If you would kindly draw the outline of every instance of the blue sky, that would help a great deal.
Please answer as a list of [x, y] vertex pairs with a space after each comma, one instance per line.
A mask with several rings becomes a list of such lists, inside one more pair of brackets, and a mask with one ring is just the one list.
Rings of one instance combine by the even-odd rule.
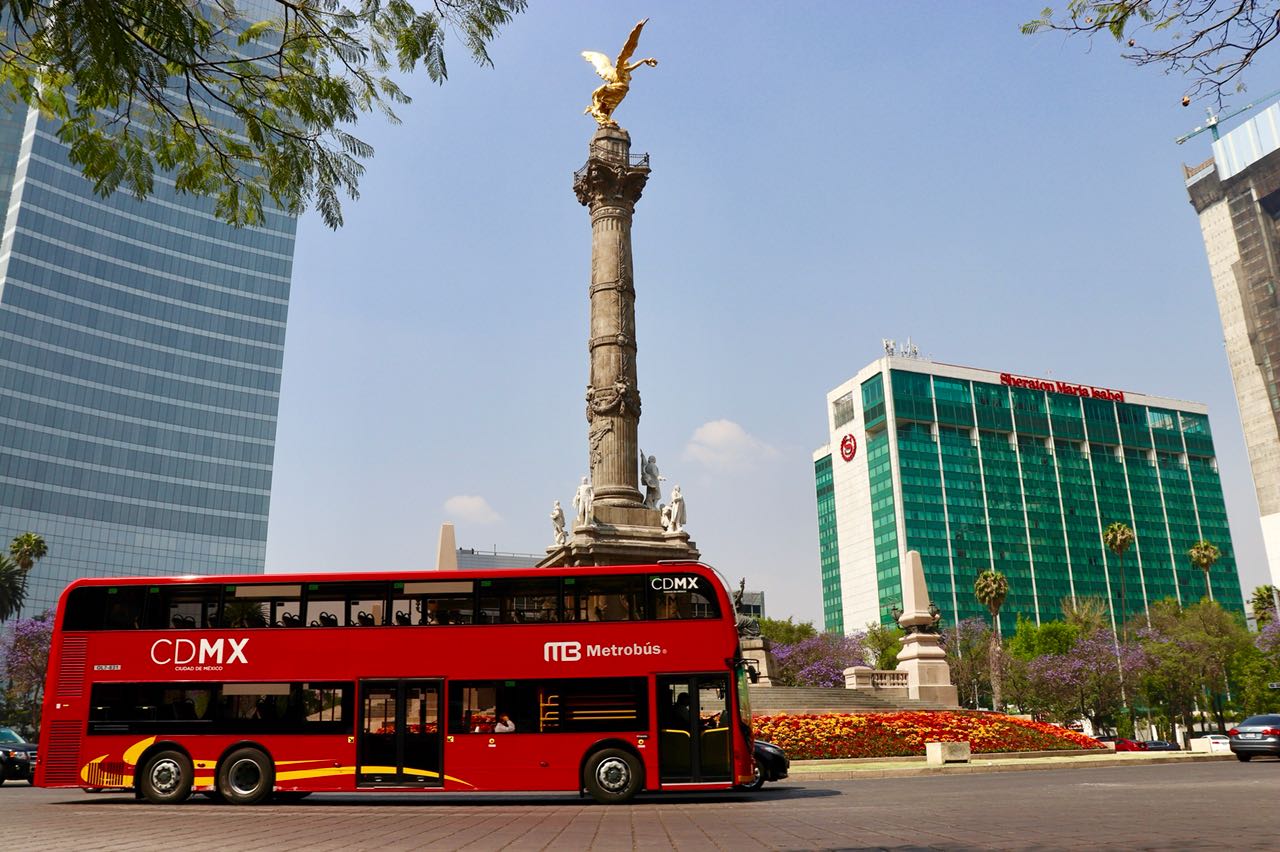
[[[585, 392], [590, 226], [570, 187], [595, 125], [582, 111], [598, 81], [579, 51], [617, 52], [634, 22], [650, 16], [638, 53], [661, 61], [636, 72], [631, 93], [615, 115], [653, 166], [634, 224], [641, 446], [686, 495], [690, 532], [707, 562], [765, 592], [770, 616], [822, 621], [811, 452], [825, 440], [825, 393], [879, 355], [881, 337], [911, 338], [936, 360], [1207, 402], [1246, 592], [1267, 579], [1256, 508], [1198, 222], [1186, 198], [1180, 166], [1209, 157], [1207, 133], [1180, 147], [1171, 140], [1202, 122], [1202, 107], [1181, 108], [1182, 79], [1124, 64], [1114, 43], [1018, 33], [1042, 3], [592, 3], [534, 3], [492, 45], [493, 69], [473, 66], [455, 42], [447, 85], [411, 78], [400, 127], [369, 116], [357, 130], [377, 151], [337, 233], [308, 213], [299, 226], [279, 423], [267, 571], [433, 568], [439, 524], [454, 521], [460, 546], [538, 553], [551, 543], [550, 504], [569, 501], [586, 464]], [[1280, 88], [1280, 57], [1271, 56], [1248, 76], [1252, 95]]]

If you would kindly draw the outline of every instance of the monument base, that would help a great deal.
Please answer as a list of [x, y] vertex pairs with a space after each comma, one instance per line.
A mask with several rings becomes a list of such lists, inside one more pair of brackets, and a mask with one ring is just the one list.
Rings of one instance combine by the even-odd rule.
[[769, 640], [762, 637], [740, 637], [741, 657], [754, 664], [754, 668], [758, 674], [758, 678], [755, 683], [760, 686], [772, 686], [771, 673], [776, 666], [771, 652]]
[[895, 670], [908, 672], [907, 694], [909, 698], [942, 705], [949, 708], [959, 707], [957, 688], [951, 684], [949, 668], [945, 660], [914, 659], [899, 662]]
[[[571, 539], [565, 544], [547, 548], [547, 557], [538, 563], [538, 567], [645, 564], [663, 561], [700, 561], [700, 553], [687, 532], [665, 532], [658, 523], [658, 512], [644, 507], [599, 506], [593, 510], [597, 521], [594, 525], [573, 528]], [[617, 521], [625, 519], [647, 520], [651, 514], [655, 523], [605, 523], [605, 517]]]

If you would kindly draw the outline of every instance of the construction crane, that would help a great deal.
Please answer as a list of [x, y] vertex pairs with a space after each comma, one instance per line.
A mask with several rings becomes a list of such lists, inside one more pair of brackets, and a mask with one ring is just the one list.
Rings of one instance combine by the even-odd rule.
[[1206, 108], [1207, 119], [1204, 124], [1195, 128], [1191, 131], [1175, 139], [1175, 144], [1182, 144], [1192, 138], [1206, 131], [1211, 132], [1213, 140], [1217, 141], [1219, 137], [1218, 127], [1220, 123], [1253, 109], [1260, 104], [1280, 95], [1280, 89], [1261, 97], [1235, 110], [1225, 114], [1216, 114], [1210, 108]]

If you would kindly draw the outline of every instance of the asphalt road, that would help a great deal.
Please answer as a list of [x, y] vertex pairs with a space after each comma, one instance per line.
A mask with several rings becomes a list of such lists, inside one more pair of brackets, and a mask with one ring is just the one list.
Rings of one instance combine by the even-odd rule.
[[239, 849], [303, 850], [392, 849], [558, 850], [703, 849], [1056, 849], [1110, 847], [1155, 849], [1280, 848], [1280, 760], [1257, 759], [1247, 764], [1231, 762], [1089, 768], [905, 778], [782, 782], [755, 794], [643, 796], [630, 806], [606, 807], [566, 795], [316, 795], [297, 803], [244, 808], [214, 803], [198, 796], [182, 806], [158, 807], [135, 801], [132, 795], [37, 789], [10, 781], [0, 789], [5, 848], [62, 850]]

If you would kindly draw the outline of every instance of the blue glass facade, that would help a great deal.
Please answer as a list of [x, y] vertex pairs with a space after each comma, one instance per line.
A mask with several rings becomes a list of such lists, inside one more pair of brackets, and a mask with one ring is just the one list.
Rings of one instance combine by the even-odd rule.
[[5, 201], [0, 249], [0, 537], [33, 531], [45, 537], [50, 552], [28, 578], [27, 615], [51, 606], [67, 583], [80, 576], [262, 572], [264, 565], [271, 477], [296, 219], [269, 209], [265, 227], [235, 229], [216, 220], [212, 201], [179, 194], [163, 175], [157, 175], [154, 196], [141, 202], [124, 192], [102, 199], [72, 166], [47, 121], [24, 111], [0, 114], [0, 198]]

